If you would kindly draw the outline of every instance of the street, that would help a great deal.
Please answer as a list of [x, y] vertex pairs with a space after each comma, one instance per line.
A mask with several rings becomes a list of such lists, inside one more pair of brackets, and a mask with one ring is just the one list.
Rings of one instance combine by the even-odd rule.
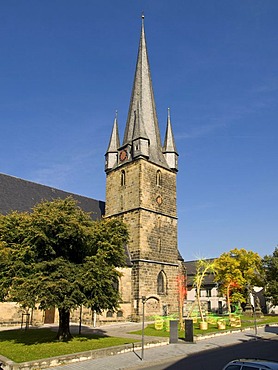
[[155, 365], [146, 367], [142, 366], [139, 368], [147, 370], [179, 370], [183, 369], [190, 370], [221, 370], [227, 362], [233, 359], [240, 358], [260, 358], [274, 360], [278, 361], [278, 338], [276, 339], [259, 339], [250, 341], [244, 340], [239, 344], [231, 346], [219, 348], [220, 349], [206, 351], [199, 354], [188, 355], [188, 357], [176, 359]]

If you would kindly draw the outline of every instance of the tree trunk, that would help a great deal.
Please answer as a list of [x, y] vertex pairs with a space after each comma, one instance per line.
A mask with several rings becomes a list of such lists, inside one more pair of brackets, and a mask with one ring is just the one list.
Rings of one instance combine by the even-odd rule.
[[70, 311], [66, 309], [62, 308], [59, 308], [59, 327], [57, 337], [58, 340], [63, 341], [67, 341], [71, 339], [72, 337], [71, 333], [70, 332], [70, 324], [69, 326], [70, 320]]
[[204, 320], [204, 316], [202, 310], [201, 302], [200, 297], [200, 288], [198, 288], [196, 294], [197, 292], [197, 301], [200, 313], [202, 323]]
[[179, 275], [177, 281], [178, 279], [178, 288], [179, 306], [179, 316], [180, 330], [184, 330], [185, 329], [184, 325], [183, 314], [183, 308], [185, 296], [185, 287], [184, 289], [185, 281], [185, 276], [183, 275]]
[[180, 298], [179, 301], [179, 316], [180, 330], [184, 330], [185, 329], [184, 325], [183, 314], [183, 299]]
[[192, 313], [197, 301], [197, 299], [196, 297], [193, 303], [189, 312], [188, 313], [187, 318], [190, 318]]
[[228, 284], [227, 289], [227, 305], [229, 317], [230, 320], [231, 318], [231, 310], [230, 295], [230, 284]]

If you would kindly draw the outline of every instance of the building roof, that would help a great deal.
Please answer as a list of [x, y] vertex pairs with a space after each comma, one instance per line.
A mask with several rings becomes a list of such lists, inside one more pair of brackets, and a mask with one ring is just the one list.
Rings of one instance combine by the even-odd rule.
[[[184, 265], [186, 269], [187, 279], [187, 286], [190, 287], [193, 285], [193, 280], [196, 273], [196, 265], [198, 261], [199, 260], [195, 260], [191, 261], [186, 261], [185, 260]], [[214, 281], [214, 275], [213, 273], [209, 273], [207, 274], [206, 274], [204, 279], [203, 284], [204, 287], [209, 286], [215, 286], [216, 284]], [[215, 259], [211, 258], [213, 259], [205, 259], [208, 261], [212, 261]]]
[[104, 216], [105, 206], [105, 202], [64, 191], [51, 187], [32, 182], [15, 177], [3, 174], [0, 174], [0, 213], [5, 214], [16, 210], [20, 212], [29, 211], [38, 203], [44, 200], [50, 201], [59, 198], [64, 199], [67, 197], [71, 196], [77, 201], [79, 206], [86, 212], [90, 212], [93, 220], [100, 219], [103, 214]]
[[111, 135], [110, 138], [110, 139], [106, 154], [109, 153], [117, 153], [120, 146], [119, 132], [118, 128], [117, 113], [116, 111], [116, 115], [115, 117]]
[[164, 143], [163, 150], [164, 154], [166, 152], [176, 153], [177, 155], [177, 150], [176, 146], [172, 129], [170, 114], [170, 109], [168, 108], [167, 124], [166, 129], [166, 133]]
[[132, 143], [132, 140], [139, 138], [144, 138], [149, 140], [150, 146], [149, 160], [152, 162], [168, 169], [169, 167], [162, 152], [162, 147], [160, 133], [159, 129], [152, 83], [145, 33], [144, 26], [144, 16], [142, 16], [142, 24], [140, 40], [137, 60], [132, 93], [130, 101], [129, 111], [122, 146]]
[[[12, 211], [26, 212], [31, 210], [36, 204], [44, 200], [49, 201], [59, 198], [64, 199], [70, 196], [76, 200], [83, 211], [90, 213], [93, 220], [99, 219], [104, 215], [105, 207], [105, 202], [97, 200], [87, 197], [71, 193], [51, 187], [25, 180], [15, 177], [0, 173], [0, 213], [5, 215]], [[127, 246], [124, 246], [126, 257], [126, 266], [131, 268], [132, 264]]]

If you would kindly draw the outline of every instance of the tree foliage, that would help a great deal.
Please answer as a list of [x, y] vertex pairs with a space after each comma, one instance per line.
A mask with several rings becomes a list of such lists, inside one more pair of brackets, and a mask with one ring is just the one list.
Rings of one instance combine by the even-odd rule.
[[248, 287], [258, 286], [262, 286], [262, 278], [263, 274], [261, 257], [256, 253], [252, 251], [247, 251], [244, 249], [239, 249], [235, 248], [228, 252], [222, 254], [219, 258], [215, 259], [215, 280], [218, 284], [219, 292], [227, 296], [227, 302], [229, 313], [230, 311], [230, 302], [236, 303], [241, 302], [246, 302], [247, 295], [246, 295]]
[[265, 256], [263, 260], [263, 265], [265, 272], [266, 275], [265, 296], [270, 303], [274, 306], [278, 306], [278, 248], [276, 247], [273, 253], [273, 255]]
[[89, 307], [99, 313], [104, 309], [116, 309], [120, 298], [113, 282], [117, 281], [120, 275], [116, 267], [121, 267], [125, 265], [125, 255], [124, 246], [128, 240], [128, 234], [125, 225], [114, 219], [110, 220], [92, 221], [90, 214], [83, 211], [71, 197], [66, 199], [42, 202], [35, 206], [31, 213], [23, 213], [13, 212], [7, 215], [0, 215], [0, 300], [14, 300], [24, 307], [34, 308], [37, 303], [41, 309], [48, 309], [54, 306], [59, 309], [59, 339], [66, 339], [70, 338], [69, 325], [70, 310], [74, 309], [81, 305]]

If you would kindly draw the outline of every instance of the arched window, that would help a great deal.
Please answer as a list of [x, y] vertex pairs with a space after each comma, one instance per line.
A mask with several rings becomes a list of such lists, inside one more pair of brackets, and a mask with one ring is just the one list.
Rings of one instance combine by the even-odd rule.
[[156, 184], [157, 186], [161, 186], [162, 184], [162, 174], [160, 170], [158, 170], [156, 174]]
[[126, 182], [126, 179], [125, 172], [123, 169], [121, 172], [121, 186], [125, 186]]
[[161, 217], [160, 214], [157, 218], [157, 229], [158, 233], [157, 242], [157, 248], [160, 253], [161, 253], [162, 249], [161, 233]]
[[120, 207], [122, 211], [124, 207], [124, 199], [122, 193], [120, 196]]
[[123, 311], [119, 310], [118, 312], [117, 310], [117, 318], [119, 318], [123, 317]]
[[157, 278], [157, 294], [162, 295], [162, 294], [166, 294], [166, 276], [164, 272], [165, 271], [160, 271]]
[[160, 236], [157, 241], [157, 248], [159, 252], [160, 254], [162, 250], [162, 244]]
[[112, 318], [113, 316], [113, 311], [109, 310], [108, 310], [106, 314], [107, 319], [108, 318]]
[[112, 281], [112, 285], [114, 289], [114, 290], [118, 292], [119, 290], [119, 281], [117, 278]]

